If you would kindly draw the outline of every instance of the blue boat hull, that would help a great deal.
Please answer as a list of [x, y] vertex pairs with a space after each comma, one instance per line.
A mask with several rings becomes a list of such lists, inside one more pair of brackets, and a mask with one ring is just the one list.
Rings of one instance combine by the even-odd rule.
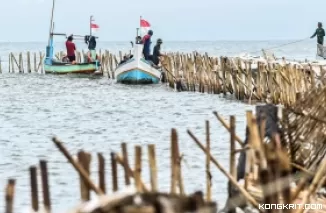
[[131, 69], [133, 70], [129, 70], [122, 73], [117, 76], [117, 82], [125, 84], [156, 84], [160, 82], [160, 79], [142, 70], [138, 69]]

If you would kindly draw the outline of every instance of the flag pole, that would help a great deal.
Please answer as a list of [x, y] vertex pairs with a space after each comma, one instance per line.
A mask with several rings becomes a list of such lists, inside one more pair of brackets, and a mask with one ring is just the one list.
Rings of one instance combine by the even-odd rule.
[[51, 39], [51, 35], [53, 32], [53, 19], [55, 4], [55, 0], [53, 0], [52, 5], [51, 20], [49, 33], [48, 46], [52, 45], [51, 44], [51, 41], [50, 43]]
[[93, 16], [91, 14], [90, 19], [89, 25], [90, 29], [90, 36], [92, 36], [92, 18]]

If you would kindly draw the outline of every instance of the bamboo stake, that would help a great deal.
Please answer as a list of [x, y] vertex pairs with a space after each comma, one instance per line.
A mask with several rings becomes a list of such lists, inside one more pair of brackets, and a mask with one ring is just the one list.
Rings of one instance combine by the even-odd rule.
[[[326, 169], [326, 160], [324, 160], [319, 167], [314, 178], [313, 179], [312, 183], [311, 183], [305, 196], [303, 197], [302, 202], [301, 204], [303, 205], [307, 204], [309, 198], [311, 194], [317, 190], [317, 186], [319, 185], [320, 180], [322, 180], [324, 174]], [[304, 208], [300, 208], [295, 212], [298, 213], [302, 213], [304, 210]]]
[[36, 52], [33, 53], [34, 58], [33, 56], [34, 60], [34, 72], [37, 72], [37, 63]]
[[[230, 132], [231, 132], [231, 128], [230, 127], [219, 114], [215, 111], [213, 113], [216, 117], [226, 129]], [[244, 142], [236, 135], [235, 134], [235, 139], [241, 146], [242, 147], [244, 146]]]
[[30, 74], [31, 72], [31, 62], [30, 57], [30, 53], [28, 50], [27, 55], [27, 70]]
[[178, 139], [177, 138], [177, 134], [175, 129], [172, 129], [171, 132], [171, 191], [170, 189], [171, 194], [175, 194], [176, 193], [177, 181], [177, 168], [175, 152], [175, 145], [174, 145]]
[[15, 179], [9, 179], [8, 182], [6, 189], [5, 200], [6, 201], [5, 208], [5, 213], [13, 213], [13, 207], [15, 191], [15, 187], [16, 183]]
[[32, 207], [33, 211], [37, 212], [39, 209], [38, 191], [37, 176], [37, 172], [36, 167], [32, 166], [31, 168], [30, 166], [30, 177], [31, 195]]
[[132, 175], [129, 174], [129, 165], [128, 158], [127, 147], [126, 143], [122, 143], [121, 145], [123, 156], [123, 165], [124, 171], [125, 183], [126, 185], [130, 185], [130, 178], [128, 178]]
[[158, 188], [157, 183], [157, 169], [156, 160], [155, 145], [153, 144], [149, 144], [148, 147], [148, 154], [150, 170], [150, 175], [151, 187], [153, 192], [157, 192]]
[[49, 183], [48, 179], [47, 162], [45, 160], [41, 160], [40, 162], [41, 178], [42, 182], [43, 196], [43, 202], [45, 210], [45, 211], [50, 212], [51, 210], [51, 201], [50, 196]]
[[[245, 197], [253, 206], [259, 210], [259, 206], [257, 202], [242, 186], [238, 184], [236, 180], [222, 167], [214, 157], [210, 154], [210, 158], [211, 160], [218, 169], [234, 184]], [[205, 152], [207, 152], [206, 148], [200, 143], [198, 139], [194, 136], [190, 130], [187, 131], [187, 132], [194, 141], [199, 147], [199, 148]]]
[[142, 191], [141, 178], [141, 156], [142, 152], [140, 151], [142, 151], [140, 146], [135, 146], [135, 181], [136, 187], [138, 192], [142, 192], [143, 190]]
[[211, 180], [212, 178], [210, 168], [210, 146], [210, 128], [209, 121], [206, 120], [206, 151], [207, 149], [206, 156], [206, 194], [207, 198], [206, 199], [207, 201], [211, 201]]
[[[128, 164], [127, 167], [129, 177], [131, 177], [135, 179], [135, 171], [132, 170]], [[114, 156], [116, 157], [117, 163], [118, 163], [123, 166], [124, 166], [124, 161], [122, 157], [118, 155]], [[142, 181], [141, 179], [140, 182], [141, 186], [144, 191], [144, 192], [148, 192], [149, 191], [145, 185]]]
[[118, 180], [117, 167], [117, 163], [115, 157], [115, 153], [111, 152], [111, 163], [112, 179], [112, 186], [113, 192], [119, 191], [118, 190]]
[[9, 54], [9, 60], [8, 58], [9, 68], [9, 73], [11, 73], [11, 68], [12, 64], [11, 61], [12, 63], [11, 54]]
[[98, 167], [99, 183], [99, 187], [105, 195], [106, 192], [106, 188], [105, 175], [105, 159], [102, 154], [103, 153], [98, 153], [98, 160], [99, 164]]
[[95, 193], [99, 195], [103, 195], [104, 194], [101, 189], [100, 189], [92, 182], [87, 173], [84, 169], [78, 162], [74, 161], [74, 160], [67, 150], [63, 145], [61, 141], [60, 141], [55, 137], [53, 137], [53, 141], [57, 147], [63, 154], [67, 159], [79, 173], [84, 179], [90, 187]]
[[[235, 158], [235, 122], [235, 118], [234, 116], [230, 116], [230, 128], [231, 132], [230, 137], [230, 174], [236, 181], [237, 179], [237, 174]], [[228, 185], [228, 195], [230, 199], [233, 197], [233, 192], [232, 188], [233, 188], [232, 184], [229, 180]], [[235, 210], [231, 211], [234, 212], [235, 212]]]
[[[91, 156], [90, 154], [83, 151], [79, 151], [77, 155], [78, 157], [78, 161], [87, 174], [88, 178], [90, 175], [90, 168]], [[89, 201], [90, 199], [90, 190], [89, 186], [85, 180], [83, 178], [81, 174], [80, 177], [80, 189], [81, 197], [82, 201]]]

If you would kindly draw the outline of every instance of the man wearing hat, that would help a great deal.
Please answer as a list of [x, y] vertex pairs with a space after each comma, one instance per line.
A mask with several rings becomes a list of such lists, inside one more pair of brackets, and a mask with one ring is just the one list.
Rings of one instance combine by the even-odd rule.
[[317, 43], [321, 45], [323, 45], [323, 44], [325, 33], [324, 29], [322, 27], [322, 23], [320, 22], [318, 22], [318, 27], [315, 32], [310, 38], [314, 38], [317, 34]]
[[155, 65], [158, 65], [160, 60], [159, 61], [159, 57], [164, 56], [164, 54], [162, 54], [160, 50], [161, 50], [162, 39], [158, 38], [160, 39], [157, 39], [157, 42], [155, 46], [154, 47], [153, 51], [152, 60]]

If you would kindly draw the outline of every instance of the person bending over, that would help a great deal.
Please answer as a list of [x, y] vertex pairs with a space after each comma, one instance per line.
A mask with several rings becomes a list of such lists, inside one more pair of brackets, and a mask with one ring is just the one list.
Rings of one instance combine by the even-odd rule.
[[165, 56], [165, 55], [161, 53], [161, 44], [163, 43], [162, 39], [158, 38], [160, 39], [157, 39], [157, 42], [155, 46], [154, 47], [153, 51], [152, 60], [155, 65], [158, 65], [160, 61], [160, 58], [158, 57], [164, 56]]

